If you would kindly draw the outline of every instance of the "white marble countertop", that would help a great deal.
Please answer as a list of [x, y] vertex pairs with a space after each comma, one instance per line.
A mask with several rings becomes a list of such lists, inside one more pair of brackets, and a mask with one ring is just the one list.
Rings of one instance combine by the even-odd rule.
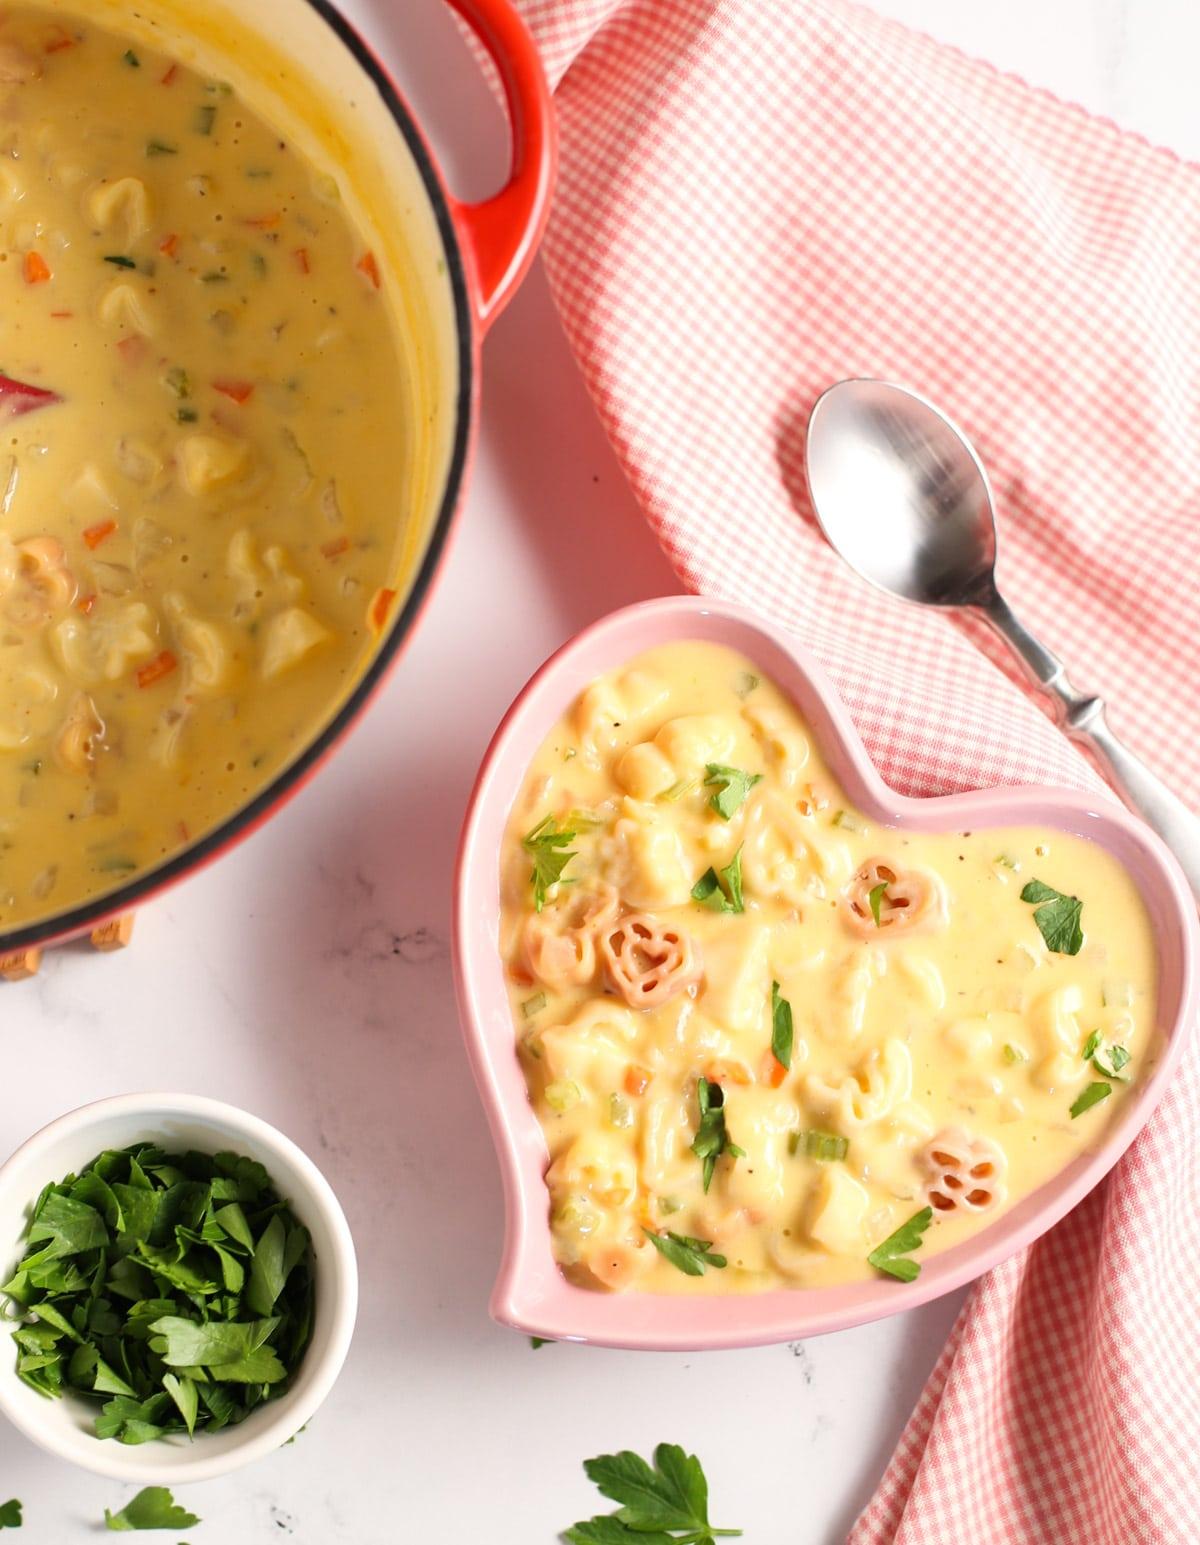
[[[497, 719], [530, 670], [569, 634], [604, 610], [676, 587], [634, 506], [562, 341], [544, 281], [536, 271], [487, 344], [482, 431], [475, 477], [446, 572], [403, 666], [330, 768], [247, 846], [140, 915], [133, 949], [104, 959], [74, 948], [48, 958], [37, 980], [0, 993], [6, 1075], [0, 1087], [0, 1154], [58, 1113], [93, 1098], [142, 1087], [176, 1088], [230, 1099], [274, 1121], [314, 1155], [341, 1196], [358, 1241], [363, 1288], [358, 1334], [340, 1385], [299, 1442], [247, 1471], [182, 1493], [205, 1523], [188, 1537], [231, 1545], [384, 1545], [423, 1542], [547, 1545], [596, 1500], [579, 1463], [595, 1453], [675, 1439], [701, 1454], [711, 1479], [715, 1519], [744, 1527], [748, 1545], [822, 1545], [839, 1539], [872, 1488], [955, 1314], [957, 1297], [879, 1325], [790, 1347], [697, 1356], [623, 1354], [529, 1342], [488, 1322], [486, 1303], [501, 1234], [501, 1198], [490, 1145], [460, 1042], [451, 993], [448, 944], [452, 852], [474, 769]], [[888, 12], [1105, 113], [1190, 156], [1200, 156], [1193, 74], [1200, 14], [1183, 0], [1017, 0], [990, 6], [954, 0], [876, 0]], [[438, 0], [345, 0], [345, 7], [394, 63], [464, 193], [479, 194], [501, 173], [504, 141], [494, 110]], [[0, 1496], [24, 1499], [27, 1545], [64, 1545], [94, 1537], [105, 1506], [119, 1507], [129, 1491], [50, 1460], [6, 1425], [0, 1426]]]

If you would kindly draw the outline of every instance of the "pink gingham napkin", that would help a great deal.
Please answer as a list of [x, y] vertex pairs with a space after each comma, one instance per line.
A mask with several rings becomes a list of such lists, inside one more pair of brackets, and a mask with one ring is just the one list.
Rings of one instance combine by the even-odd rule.
[[[1095, 783], [1095, 776], [978, 633], [949, 618], [908, 610], [858, 583], [820, 539], [803, 489], [802, 434], [815, 395], [841, 376], [876, 375], [909, 383], [946, 407], [977, 441], [998, 492], [1006, 592], [1085, 686], [1105, 692], [1115, 728], [1193, 805], [1200, 788], [1200, 171], [1075, 108], [840, 0], [521, 0], [556, 84], [562, 131], [562, 178], [544, 257], [566, 328], [606, 427], [662, 544], [686, 585], [746, 602], [796, 630], [831, 670], [885, 778], [918, 795], [1003, 782]], [[1193, 1052], [1151, 1125], [1105, 1185], [1040, 1243], [975, 1287], [875, 1495], [852, 1533], [853, 1545], [1054, 1545], [1200, 1541], [1200, 1068]]]

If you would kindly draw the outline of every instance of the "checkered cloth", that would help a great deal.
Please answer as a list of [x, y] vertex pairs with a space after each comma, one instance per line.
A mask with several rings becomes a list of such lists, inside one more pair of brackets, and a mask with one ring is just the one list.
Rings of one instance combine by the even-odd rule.
[[[1193, 805], [1200, 799], [1200, 173], [1172, 156], [994, 70], [839, 0], [521, 0], [556, 86], [562, 133], [562, 178], [544, 257], [569, 338], [620, 460], [680, 578], [691, 588], [744, 602], [797, 632], [832, 673], [884, 777], [907, 793], [928, 794], [1005, 782], [1097, 783], [1095, 775], [1019, 683], [1003, 651], [966, 621], [904, 608], [859, 583], [820, 539], [803, 489], [802, 448], [807, 415], [819, 390], [843, 376], [880, 376], [910, 384], [946, 408], [971, 434], [993, 476], [1002, 527], [1001, 581], [1031, 626], [1068, 661], [1079, 685], [1105, 692], [1115, 729]], [[853, 1530], [853, 1545], [1070, 1545], [1200, 1541], [1200, 1140], [1200, 1067], [1190, 1054], [1174, 1089], [1111, 1180], [1041, 1242], [976, 1285], [874, 1498]]]

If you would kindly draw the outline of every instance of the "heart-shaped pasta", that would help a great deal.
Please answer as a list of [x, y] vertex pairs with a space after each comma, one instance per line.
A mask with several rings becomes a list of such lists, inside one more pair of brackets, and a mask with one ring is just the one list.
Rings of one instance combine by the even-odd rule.
[[[887, 858], [872, 858], [859, 868], [844, 895], [843, 914], [853, 932], [863, 937], [873, 937], [883, 932], [912, 931], [921, 926], [945, 921], [944, 893], [936, 877], [921, 870], [907, 869]], [[885, 887], [878, 899], [878, 920], [870, 898], [881, 886]]]
[[699, 953], [690, 937], [681, 930], [643, 912], [627, 916], [601, 934], [600, 947], [609, 984], [633, 1007], [650, 1008], [659, 1006], [697, 983], [703, 974]]
[[983, 1212], [1003, 1202], [1006, 1192], [1007, 1157], [999, 1146], [986, 1137], [972, 1137], [960, 1129], [947, 1129], [934, 1137], [922, 1152], [921, 1161], [928, 1177], [925, 1190], [928, 1203], [937, 1214], [948, 1215], [957, 1211]]
[[522, 960], [531, 974], [546, 985], [556, 990], [572, 985], [583, 985], [594, 978], [597, 969], [596, 936], [615, 921], [618, 909], [618, 896], [613, 886], [602, 884], [598, 889], [572, 893], [564, 903], [529, 916], [522, 932]]

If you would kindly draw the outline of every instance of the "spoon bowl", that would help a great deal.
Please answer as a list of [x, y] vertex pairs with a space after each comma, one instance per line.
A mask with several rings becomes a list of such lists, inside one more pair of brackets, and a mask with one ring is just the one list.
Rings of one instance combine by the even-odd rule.
[[889, 382], [848, 379], [829, 388], [815, 403], [807, 430], [807, 477], [817, 518], [828, 540], [862, 576], [882, 590], [916, 603], [949, 606], [976, 603], [992, 592], [996, 539], [992, 494], [984, 466], [961, 430], [923, 398]]

